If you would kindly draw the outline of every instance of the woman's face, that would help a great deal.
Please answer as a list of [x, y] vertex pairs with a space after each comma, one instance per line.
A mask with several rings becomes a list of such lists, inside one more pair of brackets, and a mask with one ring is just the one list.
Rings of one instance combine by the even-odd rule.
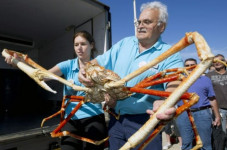
[[90, 59], [91, 54], [91, 50], [93, 47], [93, 45], [89, 43], [89, 41], [85, 39], [85, 38], [81, 36], [77, 36], [74, 40], [74, 49], [78, 57], [78, 59], [85, 61], [89, 61]]

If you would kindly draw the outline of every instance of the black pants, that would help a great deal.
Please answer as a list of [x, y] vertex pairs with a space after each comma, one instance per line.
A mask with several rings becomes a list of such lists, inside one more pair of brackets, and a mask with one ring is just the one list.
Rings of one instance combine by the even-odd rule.
[[[167, 125], [166, 125], [164, 129], [165, 133], [169, 135], [174, 134], [178, 137], [180, 137], [180, 134], [175, 120], [170, 121]], [[174, 127], [172, 131], [171, 125], [175, 126]], [[173, 132], [175, 133], [172, 133]]]
[[[101, 140], [107, 137], [107, 131], [104, 114], [99, 115], [88, 118], [86, 118], [78, 120], [70, 120], [65, 126], [62, 130], [63, 131], [68, 131], [75, 134], [79, 136], [85, 137], [94, 140]], [[96, 145], [92, 144], [78, 140], [74, 138], [68, 136], [66, 137], [62, 137], [61, 142], [61, 150], [103, 150], [105, 145], [106, 144]]]

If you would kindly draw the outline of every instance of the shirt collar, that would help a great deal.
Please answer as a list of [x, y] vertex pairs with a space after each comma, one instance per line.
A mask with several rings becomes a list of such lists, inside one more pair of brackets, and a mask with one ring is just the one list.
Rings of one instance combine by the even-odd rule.
[[[150, 50], [152, 50], [154, 48], [157, 50], [161, 50], [163, 45], [163, 42], [161, 36], [160, 37], [156, 43], [148, 49], [145, 51]], [[138, 46], [139, 42], [138, 40], [135, 36], [134, 40], [135, 44], [137, 44]]]
[[72, 65], [72, 70], [79, 70], [79, 65], [78, 58], [75, 58], [74, 63], [72, 64], [73, 66]]
[[163, 42], [161, 36], [156, 43], [150, 48], [148, 49], [152, 49], [153, 47], [157, 49], [157, 50], [161, 50], [162, 48], [162, 46]]

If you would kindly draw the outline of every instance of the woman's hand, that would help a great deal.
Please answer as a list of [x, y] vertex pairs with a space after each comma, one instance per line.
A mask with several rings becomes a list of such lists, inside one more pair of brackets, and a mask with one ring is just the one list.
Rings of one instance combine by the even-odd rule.
[[[12, 59], [13, 57], [10, 55], [9, 57], [5, 57], [5, 62], [8, 64], [12, 65], [13, 64]], [[15, 53], [15, 55], [16, 55], [16, 54]]]
[[[14, 56], [11, 56], [11, 55], [7, 57], [5, 57], [5, 62], [10, 65], [14, 67], [17, 67], [16, 64], [13, 63], [13, 58], [18, 59], [20, 61], [21, 61], [16, 53], [14, 53]], [[24, 62], [24, 61], [23, 60], [23, 62]]]
[[80, 68], [78, 75], [78, 78], [79, 80], [84, 86], [89, 87], [93, 86], [94, 84], [92, 81], [86, 78], [86, 74], [84, 68]]

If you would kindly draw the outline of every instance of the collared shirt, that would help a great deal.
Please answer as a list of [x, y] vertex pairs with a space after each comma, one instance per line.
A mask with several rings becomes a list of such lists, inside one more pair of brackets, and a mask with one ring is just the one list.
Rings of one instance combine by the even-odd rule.
[[[151, 47], [143, 52], [139, 53], [139, 48], [138, 39], [134, 36], [132, 37], [128, 37], [122, 40], [117, 43], [108, 51], [102, 55], [98, 56], [96, 59], [100, 65], [115, 72], [122, 78], [131, 73], [150, 62], [152, 60], [160, 55], [171, 47], [171, 46], [165, 43], [160, 39]], [[140, 94], [134, 94], [129, 97], [123, 100], [118, 100], [117, 104], [115, 108], [116, 113], [120, 112], [120, 114], [139, 114], [146, 113], [146, 109], [153, 109], [153, 102], [160, 97], [155, 96]], [[178, 52], [143, 73], [127, 82], [124, 86], [132, 87], [141, 81], [145, 78], [155, 74], [161, 71], [171, 68], [176, 68], [183, 67], [183, 62]], [[151, 89], [159, 90], [163, 91], [165, 86], [161, 85], [152, 86]]]
[[[200, 98], [198, 102], [191, 107], [192, 109], [194, 108], [198, 108], [203, 107], [210, 106], [210, 102], [209, 98], [211, 98], [215, 96], [215, 94], [212, 84], [211, 80], [206, 76], [202, 76], [200, 77], [192, 84], [188, 90], [189, 93], [196, 93]], [[181, 105], [184, 103], [181, 101], [180, 100], [179, 105]]]
[[[74, 59], [73, 59], [61, 62], [57, 64], [63, 74], [65, 79], [73, 83], [78, 86], [84, 86], [79, 82], [78, 78], [79, 68], [78, 62], [78, 58]], [[89, 117], [101, 114], [103, 111], [101, 105], [102, 104], [95, 104], [87, 102], [88, 103], [83, 104], [81, 107], [75, 114], [72, 118], [72, 120], [80, 119]], [[63, 95], [72, 95], [83, 96], [86, 94], [82, 91], [76, 91], [74, 90], [70, 87], [66, 85], [64, 85]], [[79, 102], [71, 102], [68, 106], [65, 111], [65, 117], [69, 115], [69, 114], [78, 103]]]

